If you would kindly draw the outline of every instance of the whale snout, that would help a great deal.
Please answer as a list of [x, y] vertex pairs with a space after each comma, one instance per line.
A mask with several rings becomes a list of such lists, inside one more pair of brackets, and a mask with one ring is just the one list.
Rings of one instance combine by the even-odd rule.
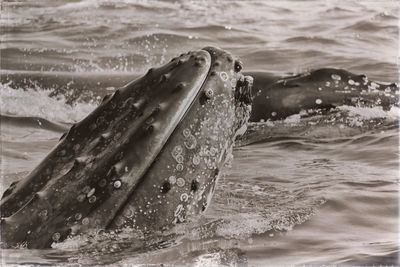
[[[246, 76], [240, 71], [243, 69], [243, 65], [242, 61], [226, 51], [216, 47], [206, 47], [202, 49], [208, 52], [212, 59], [212, 65], [210, 68], [210, 76], [219, 76], [220, 80], [222, 81], [226, 96], [228, 97], [233, 95], [236, 106], [235, 113], [235, 123], [234, 130], [237, 130], [247, 123], [251, 112], [253, 78], [250, 76]], [[220, 71], [216, 71], [217, 68]]]

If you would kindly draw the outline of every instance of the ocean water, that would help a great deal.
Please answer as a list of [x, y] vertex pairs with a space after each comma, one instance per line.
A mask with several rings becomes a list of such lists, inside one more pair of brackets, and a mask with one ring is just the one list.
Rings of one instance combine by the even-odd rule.
[[[173, 57], [187, 51], [213, 45], [226, 49], [242, 59], [245, 70], [261, 70], [277, 74], [298, 73], [322, 67], [343, 68], [352, 72], [367, 75], [370, 80], [398, 83], [399, 19], [400, 4], [396, 1], [201, 1], [78, 0], [71, 1], [42, 0], [33, 2], [1, 1], [1, 75], [0, 79], [1, 139], [1, 193], [13, 182], [26, 176], [45, 156], [58, 141], [64, 128], [81, 119], [97, 106], [103, 96], [146, 72], [148, 68], [166, 63]], [[212, 203], [207, 211], [195, 221], [181, 224], [166, 233], [156, 233], [151, 237], [144, 237], [125, 229], [118, 233], [91, 233], [69, 239], [46, 250], [2, 249], [2, 264], [59, 265], [106, 265], [247, 266], [337, 266], [360, 266], [399, 265], [399, 109], [382, 110], [379, 106], [369, 108], [341, 106], [327, 114], [305, 118], [298, 114], [281, 121], [250, 123], [247, 137], [237, 143], [230, 161], [219, 181]]]

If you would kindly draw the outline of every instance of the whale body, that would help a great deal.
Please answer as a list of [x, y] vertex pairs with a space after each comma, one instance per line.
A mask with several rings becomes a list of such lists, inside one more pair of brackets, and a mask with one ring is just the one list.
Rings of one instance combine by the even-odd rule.
[[388, 110], [399, 103], [399, 87], [394, 83], [389, 84], [381, 82], [370, 81], [365, 74], [358, 75], [342, 69], [327, 68], [323, 68], [295, 75], [281, 76], [266, 72], [255, 71], [251, 72], [244, 72], [254, 78], [252, 110], [250, 121], [254, 122], [272, 120], [279, 120], [298, 113], [304, 111], [319, 109], [326, 110], [343, 105], [367, 107], [381, 106], [384, 110]]
[[91, 229], [103, 229], [129, 227], [141, 230], [165, 229], [205, 210], [210, 201], [221, 169], [237, 135], [244, 132], [243, 128], [250, 116], [252, 79], [241, 74], [242, 65], [230, 54], [218, 48], [208, 47], [201, 50], [180, 55], [164, 66], [149, 70], [147, 74], [118, 90], [111, 96], [106, 96], [100, 106], [80, 122], [74, 125], [61, 138], [59, 143], [29, 175], [6, 190], [0, 203], [2, 236], [2, 247], [24, 246], [30, 248], [45, 248], [72, 235], [83, 233]]

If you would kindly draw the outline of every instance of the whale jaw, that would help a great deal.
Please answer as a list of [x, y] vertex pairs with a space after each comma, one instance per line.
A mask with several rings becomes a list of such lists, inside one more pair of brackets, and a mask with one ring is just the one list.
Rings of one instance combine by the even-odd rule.
[[78, 124], [74, 125], [49, 154], [28, 176], [7, 191], [0, 203], [2, 214], [2, 247], [13, 247], [23, 244], [30, 248], [42, 248], [61, 241], [71, 234], [82, 233], [90, 229], [101, 229], [125, 226], [141, 229], [162, 228], [185, 220], [187, 215], [200, 213], [209, 203], [220, 169], [237, 131], [247, 120], [245, 96], [250, 90], [238, 89], [236, 84], [246, 83], [242, 75], [234, 71], [235, 63], [230, 55], [218, 49], [206, 49], [183, 54], [164, 66], [150, 70], [146, 75], [115, 92], [112, 96], [105, 98], [102, 104]]

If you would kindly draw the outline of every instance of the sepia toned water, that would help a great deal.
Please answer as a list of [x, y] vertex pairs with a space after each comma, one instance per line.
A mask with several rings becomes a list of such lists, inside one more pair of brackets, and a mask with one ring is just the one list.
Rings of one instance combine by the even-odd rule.
[[[1, 193], [14, 181], [25, 177], [45, 156], [58, 141], [64, 128], [81, 119], [97, 106], [103, 96], [146, 72], [148, 68], [163, 64], [181, 53], [211, 45], [226, 49], [242, 59], [245, 70], [260, 70], [278, 74], [297, 73], [323, 67], [335, 67], [366, 75], [371, 81], [398, 82], [399, 16], [400, 4], [395, 1], [195, 1], [82, 0], [70, 1], [42, 0], [37, 2], [5, 1], [1, 3], [1, 138]], [[399, 109], [395, 107], [385, 112], [380, 106], [369, 108], [342, 106], [324, 115], [308, 118], [294, 115], [283, 121], [250, 123], [248, 136], [236, 144], [232, 158], [219, 181], [212, 203], [204, 215], [192, 222], [181, 224], [169, 232], [144, 237], [127, 229], [117, 233], [91, 233], [69, 239], [46, 250], [2, 249], [2, 264], [61, 265], [104, 265], [246, 266], [338, 265], [343, 266], [399, 265], [399, 136], [398, 131]]]

